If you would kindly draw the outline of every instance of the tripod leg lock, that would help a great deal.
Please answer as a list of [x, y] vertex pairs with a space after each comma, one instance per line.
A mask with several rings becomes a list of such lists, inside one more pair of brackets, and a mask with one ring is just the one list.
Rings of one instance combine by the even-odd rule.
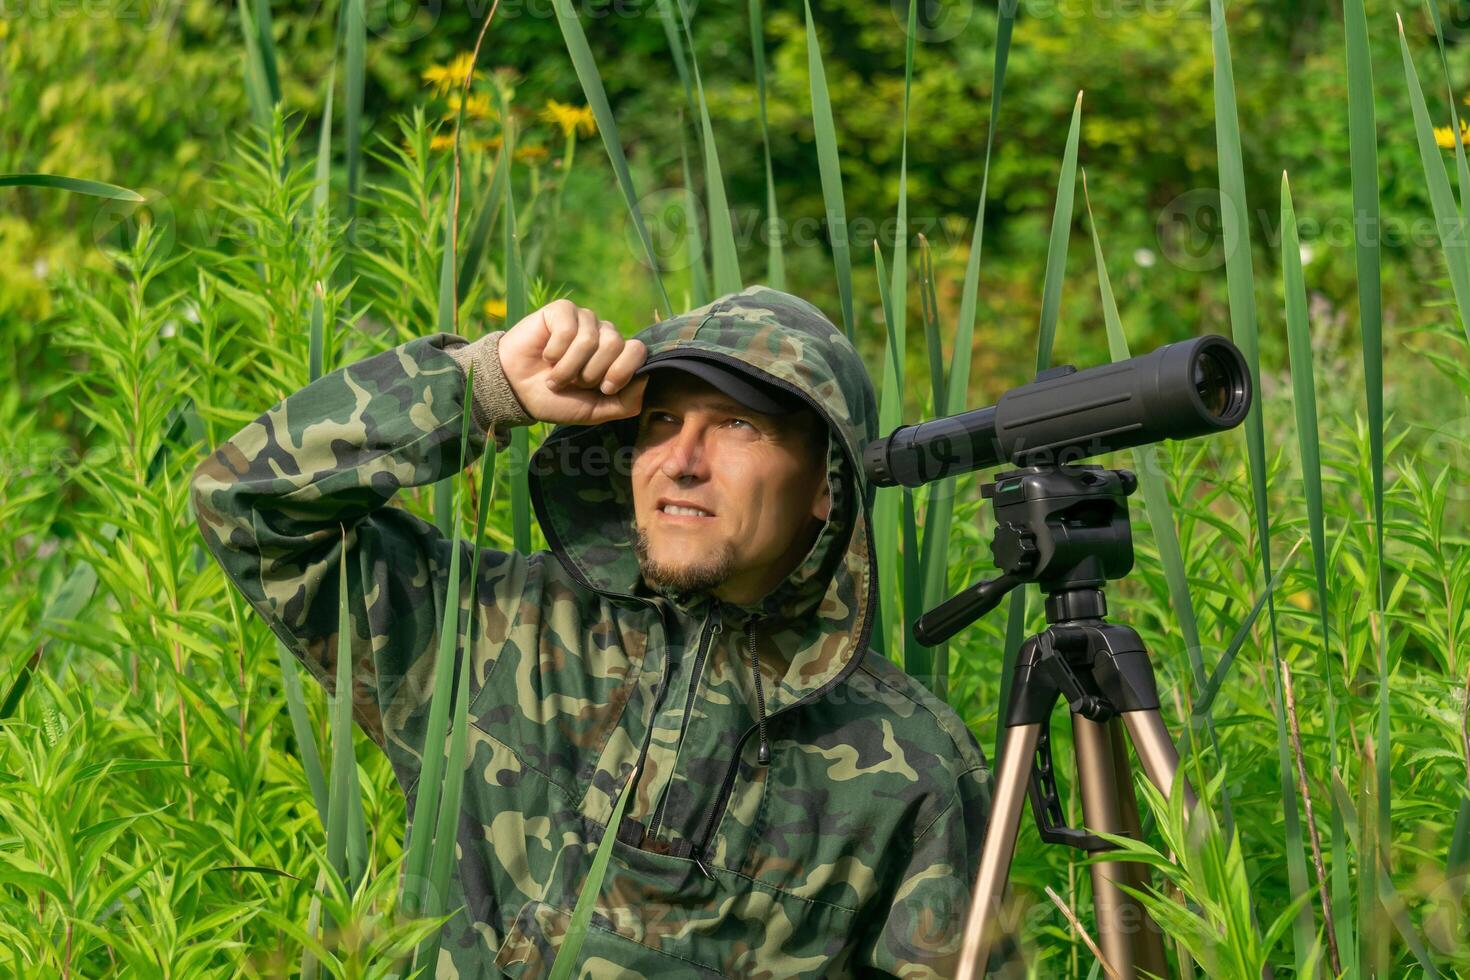
[[1050, 747], [1050, 722], [1042, 723], [1035, 754], [1032, 759], [1027, 791], [1040, 836], [1044, 842], [1064, 845], [1089, 852], [1113, 849], [1113, 845], [1094, 835], [1066, 825], [1055, 776]]

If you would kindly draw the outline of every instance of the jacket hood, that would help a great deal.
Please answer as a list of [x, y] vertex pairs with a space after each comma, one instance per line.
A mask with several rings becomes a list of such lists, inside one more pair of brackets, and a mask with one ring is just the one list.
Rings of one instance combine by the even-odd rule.
[[[801, 397], [828, 425], [827, 477], [831, 493], [831, 511], [807, 555], [767, 597], [751, 606], [721, 602], [725, 616], [756, 626], [778, 646], [788, 663], [781, 684], [766, 697], [771, 712], [831, 688], [862, 660], [877, 612], [877, 572], [871, 537], [873, 492], [862, 474], [861, 448], [878, 434], [876, 397], [867, 370], [849, 340], [816, 306], [791, 294], [757, 284], [646, 328], [635, 336], [648, 347], [648, 364], [673, 355], [695, 353], [721, 362]], [[653, 594], [642, 582], [636, 552], [630, 468], [634, 419], [590, 426], [558, 425], [531, 458], [528, 475], [533, 503], [552, 552], [574, 579], [616, 601], [647, 604]], [[662, 594], [687, 615], [710, 597]]]

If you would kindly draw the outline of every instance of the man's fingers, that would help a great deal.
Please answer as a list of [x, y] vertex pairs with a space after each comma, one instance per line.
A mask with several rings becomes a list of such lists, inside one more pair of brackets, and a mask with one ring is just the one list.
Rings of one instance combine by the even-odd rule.
[[620, 352], [606, 371], [601, 386], [602, 393], [609, 394], [618, 391], [628, 384], [634, 373], [645, 361], [647, 357], [646, 345], [641, 340], [631, 339], [625, 342]]
[[551, 364], [556, 364], [565, 353], [577, 334], [578, 326], [577, 307], [568, 299], [559, 299], [541, 308], [540, 312], [548, 333], [548, 338], [542, 352], [542, 359]]
[[563, 388], [574, 384], [579, 374], [598, 346], [599, 338], [598, 322], [594, 311], [579, 307], [576, 312], [577, 329], [575, 336], [566, 350], [556, 362], [549, 375], [548, 382], [552, 388]]
[[598, 346], [579, 374], [576, 382], [583, 387], [592, 388], [601, 386], [608, 368], [622, 352], [625, 342], [621, 334], [610, 321], [600, 320], [598, 327], [599, 333]]
[[601, 396], [593, 410], [590, 422], [597, 423], [636, 416], [641, 410], [643, 396], [649, 377], [645, 375], [636, 378], [622, 387], [615, 393]]

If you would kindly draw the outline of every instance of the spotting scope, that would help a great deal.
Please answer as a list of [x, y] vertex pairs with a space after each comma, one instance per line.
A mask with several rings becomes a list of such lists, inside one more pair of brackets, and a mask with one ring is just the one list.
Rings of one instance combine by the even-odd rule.
[[1243, 421], [1251, 402], [1250, 372], [1240, 351], [1228, 338], [1212, 334], [1160, 347], [1147, 354], [1082, 370], [1068, 364], [1041, 371], [1031, 383], [1007, 391], [995, 405], [899, 428], [865, 446], [863, 460], [867, 477], [875, 486], [919, 486], [938, 479], [996, 465], [1064, 465], [1107, 452], [1169, 439], [1186, 439], [1231, 428]]

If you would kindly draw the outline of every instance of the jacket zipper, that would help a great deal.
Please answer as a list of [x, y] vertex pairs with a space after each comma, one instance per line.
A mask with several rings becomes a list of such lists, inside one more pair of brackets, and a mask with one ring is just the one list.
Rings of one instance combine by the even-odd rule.
[[[650, 713], [650, 720], [648, 728], [643, 739], [633, 772], [633, 778], [640, 779], [648, 748], [651, 742], [655, 721], [661, 706], [666, 696], [671, 676], [672, 660], [666, 655], [655, 701]], [[663, 610], [653, 603], [649, 603], [659, 609], [661, 619]], [[615, 835], [620, 828], [612, 828]]]
[[[737, 741], [731, 761], [727, 768], [720, 792], [704, 818], [700, 835], [693, 843], [691, 855], [695, 863], [706, 878], [715, 879], [704, 863], [721, 814], [732, 791], [735, 778], [738, 773], [741, 753], [747, 738], [761, 728], [758, 721], [746, 729]], [[842, 672], [828, 683], [766, 717], [766, 723], [793, 709], [823, 696], [840, 684], [857, 669], [866, 653], [873, 626], [873, 618], [869, 616], [856, 641], [856, 652]], [[876, 556], [870, 548], [869, 559], [869, 606], [877, 603], [877, 579]]]
[[[702, 632], [689, 680], [689, 687], [676, 746], [676, 761], [687, 728], [701, 677], [711, 637], [722, 630], [722, 623], [718, 621], [715, 614], [716, 602], [711, 609]], [[650, 821], [646, 834], [647, 839], [656, 837], [662, 822], [672, 780], [672, 773], [669, 782], [665, 787], [658, 805]]]

